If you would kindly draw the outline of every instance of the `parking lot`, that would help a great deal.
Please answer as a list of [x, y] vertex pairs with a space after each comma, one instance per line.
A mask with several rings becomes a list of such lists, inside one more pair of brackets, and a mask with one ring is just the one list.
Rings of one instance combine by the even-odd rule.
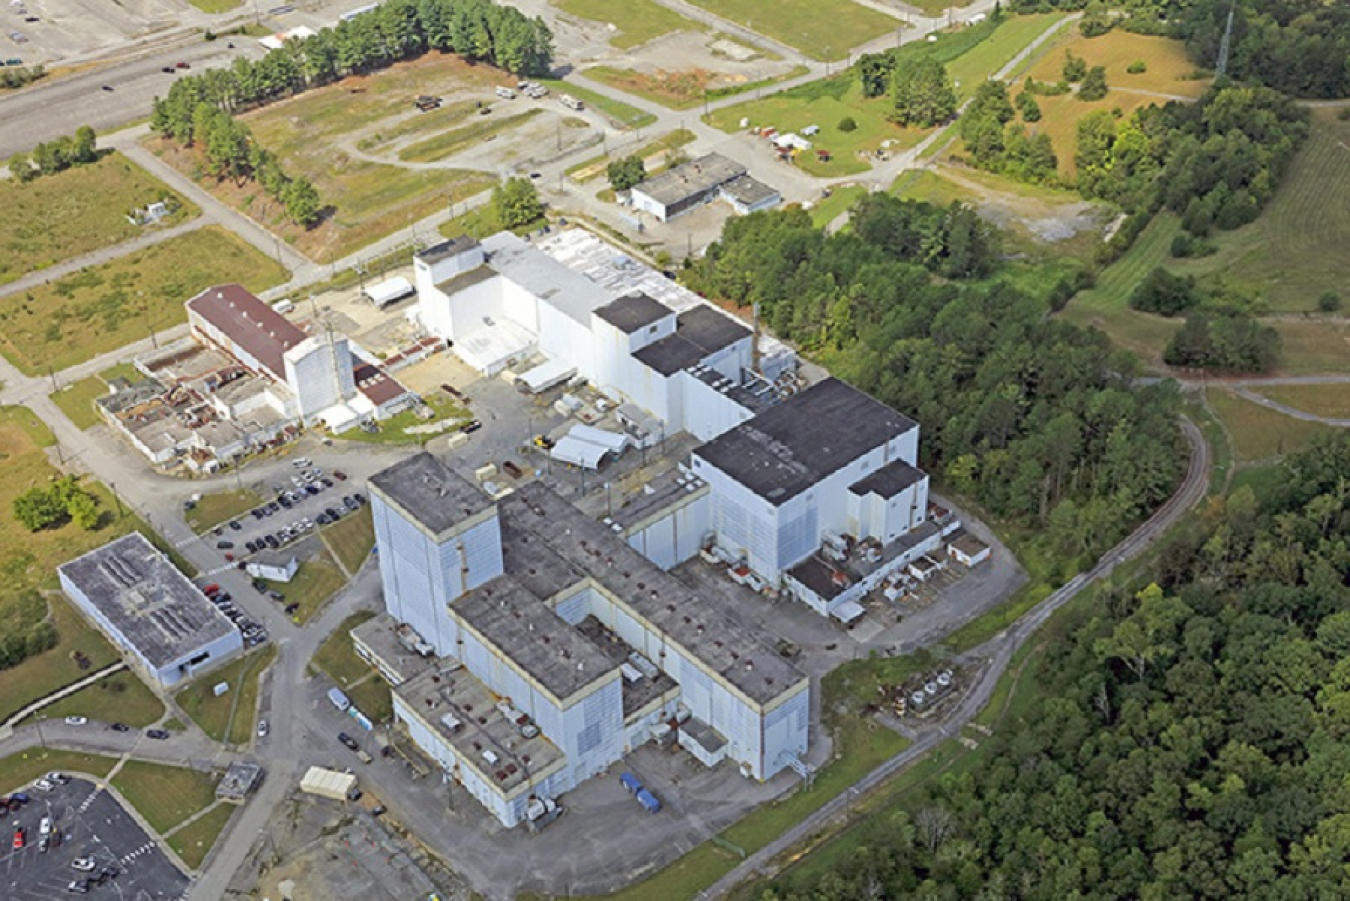
[[[0, 894], [8, 901], [38, 901], [87, 893], [92, 898], [145, 899], [177, 899], [183, 897], [190, 883], [119, 802], [86, 779], [74, 778], [45, 792], [30, 786], [23, 791], [31, 800], [16, 812], [7, 812], [10, 839], [0, 860]], [[52, 829], [44, 852], [39, 828], [43, 817], [50, 817]], [[94, 876], [85, 893], [71, 885]], [[82, 872], [74, 864], [86, 858], [94, 869]], [[24, 833], [23, 846], [13, 837], [21, 827]], [[100, 886], [97, 879], [104, 870], [110, 874]]]

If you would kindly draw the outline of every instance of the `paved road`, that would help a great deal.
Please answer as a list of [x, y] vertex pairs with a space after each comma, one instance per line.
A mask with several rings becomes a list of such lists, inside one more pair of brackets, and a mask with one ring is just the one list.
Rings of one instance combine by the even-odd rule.
[[781, 868], [775, 860], [786, 851], [831, 824], [845, 818], [856, 800], [921, 758], [943, 742], [953, 737], [987, 705], [1000, 679], [1015, 654], [1053, 614], [1087, 588], [1110, 576], [1116, 567], [1142, 553], [1205, 496], [1211, 467], [1209, 450], [1199, 430], [1189, 421], [1183, 421], [1183, 430], [1191, 449], [1187, 472], [1175, 494], [1153, 516], [1102, 557], [1094, 568], [1075, 577], [999, 635], [961, 656], [967, 662], [985, 661], [980, 677], [940, 727], [921, 734], [913, 744], [869, 773], [848, 789], [761, 850], [753, 854], [699, 896], [708, 899], [722, 898], [743, 881], [762, 876], [771, 876]]

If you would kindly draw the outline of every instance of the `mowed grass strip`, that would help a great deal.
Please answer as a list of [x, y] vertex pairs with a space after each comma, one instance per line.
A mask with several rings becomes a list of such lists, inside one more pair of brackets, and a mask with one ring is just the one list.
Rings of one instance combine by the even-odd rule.
[[196, 503], [195, 507], [186, 513], [186, 522], [194, 531], [201, 533], [247, 514], [262, 503], [263, 499], [257, 491], [245, 488], [203, 495]]
[[72, 366], [185, 321], [185, 301], [211, 285], [237, 281], [256, 293], [282, 282], [289, 274], [277, 263], [220, 226], [210, 226], [178, 236], [101, 265], [90, 267], [30, 290], [0, 298], [0, 352], [25, 374], [36, 375]]
[[50, 771], [87, 774], [100, 778], [105, 777], [117, 763], [115, 758], [51, 748], [34, 748], [26, 751], [15, 753], [0, 759], [0, 793], [7, 794], [20, 789]]
[[539, 83], [548, 87], [555, 97], [559, 94], [567, 93], [604, 115], [616, 127], [624, 129], [640, 129], [656, 121], [655, 116], [622, 101], [582, 86], [558, 79], [538, 79]]
[[845, 58], [853, 48], [904, 27], [902, 21], [848, 0], [690, 0], [701, 8], [796, 49], [808, 57], [823, 61], [831, 61]]
[[1350, 419], [1350, 384], [1338, 383], [1334, 384], [1316, 384], [1269, 386], [1255, 389], [1257, 393], [1271, 400], [1313, 415], [1338, 419]]
[[338, 591], [346, 585], [346, 579], [326, 549], [316, 556], [301, 562], [293, 579], [289, 582], [267, 582], [270, 588], [284, 595], [284, 604], [296, 603], [300, 606], [291, 616], [298, 623], [306, 622]]
[[957, 84], [957, 94], [962, 100], [972, 96], [981, 83], [992, 77], [1042, 34], [1058, 25], [1066, 16], [1062, 13], [1008, 16], [999, 22], [990, 36], [946, 64], [949, 77]]
[[[253, 651], [203, 676], [175, 696], [176, 704], [214, 741], [243, 745], [248, 742], [256, 725], [258, 681], [262, 673], [275, 658], [275, 647], [269, 644], [265, 648]], [[214, 686], [222, 683], [230, 686], [226, 692], [218, 696], [214, 694]]]
[[336, 523], [322, 529], [321, 536], [331, 552], [349, 573], [355, 573], [368, 558], [375, 542], [372, 517], [369, 505], [365, 505], [354, 514], [350, 514]]
[[11, 282], [35, 271], [136, 237], [154, 229], [133, 225], [126, 217], [131, 210], [170, 196], [179, 203], [179, 211], [171, 219], [180, 222], [198, 216], [201, 211], [119, 153], [106, 153], [99, 161], [21, 184], [13, 179], [0, 179], [0, 210], [4, 211], [4, 236], [0, 240], [0, 284]]
[[368, 611], [360, 611], [347, 617], [321, 645], [310, 662], [312, 668], [321, 672], [344, 689], [372, 673], [372, 668], [358, 657], [352, 649], [351, 630], [375, 617], [375, 613]]
[[200, 867], [237, 809], [235, 805], [218, 801], [215, 806], [191, 823], [174, 832], [168, 840], [169, 844], [187, 866], [195, 870]]
[[1236, 458], [1240, 463], [1266, 460], [1296, 452], [1307, 447], [1316, 437], [1336, 432], [1333, 427], [1288, 416], [1248, 400], [1227, 389], [1211, 389], [1206, 392], [1208, 404], [1223, 424], [1230, 441]]
[[555, 6], [562, 11], [574, 16], [613, 26], [615, 30], [610, 33], [608, 40], [614, 46], [623, 49], [631, 48], [667, 34], [682, 30], [701, 31], [704, 26], [652, 0], [553, 0]]
[[455, 154], [483, 141], [489, 140], [540, 115], [544, 111], [536, 106], [516, 114], [502, 116], [492, 115], [472, 123], [419, 141], [400, 150], [397, 155], [400, 160], [410, 162], [433, 162]]
[[136, 728], [142, 728], [157, 722], [164, 716], [165, 708], [160, 698], [131, 671], [121, 671], [98, 681], [38, 711], [36, 718], [55, 720], [74, 715], [104, 722], [121, 722]]
[[97, 376], [89, 376], [64, 386], [51, 395], [51, 399], [77, 428], [85, 430], [97, 425], [102, 422], [95, 405], [96, 400], [107, 395], [110, 391], [108, 384]]
[[607, 154], [603, 154], [574, 165], [565, 170], [565, 175], [580, 183], [605, 175], [610, 162], [627, 156], [638, 155], [646, 159], [659, 153], [680, 147], [692, 142], [696, 137], [692, 131], [684, 128], [679, 128], [653, 141], [641, 145], [636, 142], [614, 148]]
[[163, 834], [215, 801], [214, 790], [218, 779], [209, 773], [129, 759], [110, 782], [156, 832]]

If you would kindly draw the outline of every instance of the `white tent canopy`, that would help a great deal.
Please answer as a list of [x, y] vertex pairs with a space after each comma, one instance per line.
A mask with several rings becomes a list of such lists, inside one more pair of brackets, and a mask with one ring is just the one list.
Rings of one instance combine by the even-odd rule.
[[833, 607], [830, 614], [841, 622], [846, 624], [851, 623], [864, 615], [865, 609], [855, 601], [847, 600]]
[[518, 376], [517, 383], [523, 385], [530, 393], [538, 393], [556, 385], [572, 377], [578, 371], [575, 366], [559, 360], [549, 360]]
[[558, 440], [550, 452], [553, 459], [560, 462], [578, 466], [589, 469], [597, 469], [601, 461], [609, 451], [605, 447], [578, 439], [569, 434]]
[[383, 308], [397, 301], [414, 294], [415, 290], [412, 284], [404, 277], [396, 276], [369, 287], [362, 292], [379, 308]]
[[610, 453], [619, 454], [629, 445], [630, 441], [627, 435], [577, 423], [568, 433], [568, 437], [600, 446]]

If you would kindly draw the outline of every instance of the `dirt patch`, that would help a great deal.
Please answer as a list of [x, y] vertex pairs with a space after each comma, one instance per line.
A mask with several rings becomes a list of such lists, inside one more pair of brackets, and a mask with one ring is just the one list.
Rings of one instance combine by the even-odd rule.
[[941, 176], [971, 193], [972, 204], [983, 217], [1002, 228], [1021, 230], [1040, 243], [1057, 243], [1069, 240], [1089, 232], [1100, 232], [1104, 226], [1102, 206], [1085, 201], [1070, 201], [1060, 202], [1001, 191], [966, 177], [951, 167], [942, 167]]
[[651, 75], [663, 72], [676, 74], [703, 73], [709, 87], [713, 88], [779, 77], [792, 70], [793, 64], [781, 59], [771, 59], [739, 44], [700, 33], [678, 32], [657, 39], [643, 46], [639, 55], [628, 55], [619, 60], [610, 60], [611, 64]]

